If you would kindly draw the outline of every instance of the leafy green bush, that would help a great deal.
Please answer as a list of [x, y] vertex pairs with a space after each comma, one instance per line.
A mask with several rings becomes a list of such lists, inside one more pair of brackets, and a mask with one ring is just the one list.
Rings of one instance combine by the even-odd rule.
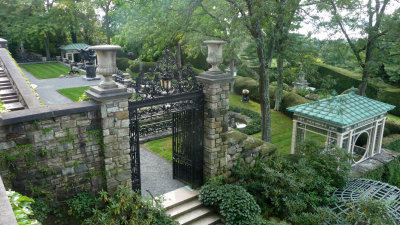
[[258, 160], [253, 169], [244, 166], [239, 163], [233, 168], [233, 176], [238, 184], [241, 184], [250, 194], [254, 196], [261, 208], [267, 216], [277, 216], [283, 219], [289, 219], [291, 216], [305, 212], [313, 213], [317, 207], [322, 207], [330, 205], [336, 199], [330, 194], [336, 189], [344, 186], [347, 180], [350, 168], [349, 160], [350, 156], [344, 149], [336, 149], [324, 150], [324, 147], [313, 141], [308, 141], [299, 145], [297, 151], [298, 155], [276, 156], [271, 157], [265, 162]]
[[303, 104], [310, 102], [310, 100], [308, 100], [295, 93], [291, 92], [286, 92], [283, 97], [281, 104], [281, 111], [285, 114], [291, 117], [293, 116], [293, 113], [292, 113], [286, 110], [288, 109], [286, 108], [298, 105]]
[[78, 102], [89, 101], [90, 99], [87, 95], [85, 91], [84, 93], [81, 93], [83, 94], [79, 97]]
[[400, 159], [396, 159], [382, 167], [372, 171], [363, 176], [363, 178], [375, 180], [387, 183], [394, 186], [400, 187]]
[[78, 219], [80, 218], [84, 218], [88, 216], [92, 215], [92, 211], [95, 207], [96, 205], [96, 198], [95, 196], [85, 192], [81, 193], [79, 193], [73, 198], [66, 201], [67, 204], [69, 209], [68, 210], [68, 214], [73, 216]]
[[385, 125], [386, 135], [396, 134], [400, 134], [400, 122], [398, 122], [392, 119], [387, 119]]
[[161, 208], [160, 200], [155, 200], [154, 205], [152, 200], [146, 200], [137, 193], [133, 193], [129, 188], [123, 186], [119, 186], [112, 196], [109, 196], [107, 192], [101, 191], [100, 194], [101, 198], [105, 203], [106, 205], [104, 209], [95, 209], [92, 217], [85, 220], [83, 224], [99, 224], [103, 225], [116, 224], [125, 224], [156, 225], [167, 225], [178, 224], [174, 221], [165, 213], [165, 209]]
[[214, 206], [220, 209], [220, 213], [225, 219], [227, 224], [236, 225], [245, 225], [262, 224], [267, 223], [261, 219], [260, 215], [261, 211], [253, 196], [248, 193], [243, 187], [237, 185], [233, 185], [229, 184], [221, 185], [215, 182], [209, 182], [201, 188], [199, 198], [205, 205], [210, 206]]
[[34, 218], [34, 214], [32, 210], [31, 205], [34, 201], [34, 200], [28, 197], [22, 195], [14, 191], [6, 191], [7, 195], [11, 204], [13, 211], [19, 225], [28, 225], [41, 224], [35, 219]]
[[[289, 84], [288, 86], [286, 83], [283, 83], [283, 90], [288, 91], [290, 90]], [[271, 86], [276, 88], [277, 86], [277, 82], [275, 81], [273, 82], [271, 82], [270, 85]]]
[[400, 152], [400, 140], [396, 140], [398, 141], [395, 141], [391, 143], [386, 146], [387, 149], [392, 150], [398, 152]]
[[49, 206], [47, 202], [41, 199], [35, 199], [35, 201], [33, 205], [32, 204], [32, 209], [37, 220], [43, 223], [48, 217], [49, 214], [53, 211], [52, 207]]
[[[155, 69], [157, 65], [157, 62], [142, 62], [142, 68], [143, 72], [150, 72], [150, 71]], [[140, 73], [140, 62], [137, 60], [133, 61], [130, 61], [130, 63], [129, 70], [134, 73]]]
[[298, 89], [296, 89], [296, 94], [300, 95], [300, 96], [304, 97], [309, 94], [310, 94], [310, 90], [302, 88]]
[[116, 64], [118, 69], [122, 71], [126, 71], [129, 67], [130, 66], [129, 61], [130, 61], [129, 58], [116, 58]]
[[246, 127], [242, 128], [237, 128], [237, 130], [243, 133], [250, 135], [257, 133], [261, 131], [261, 122], [262, 118], [260, 114], [250, 110], [243, 108], [232, 106], [230, 106], [230, 111], [240, 113], [247, 116], [251, 118], [252, 120]]

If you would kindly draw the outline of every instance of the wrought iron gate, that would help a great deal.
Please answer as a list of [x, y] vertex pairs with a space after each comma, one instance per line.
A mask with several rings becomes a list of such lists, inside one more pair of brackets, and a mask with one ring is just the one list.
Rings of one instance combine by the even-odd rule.
[[169, 52], [165, 50], [161, 59], [158, 63], [156, 69], [148, 73], [143, 73], [138, 76], [131, 86], [135, 90], [132, 98], [129, 102], [130, 134], [130, 148], [132, 179], [132, 189], [139, 192], [141, 188], [140, 163], [140, 137], [152, 135], [156, 135], [161, 132], [172, 131], [173, 163], [173, 178], [178, 179], [193, 186], [201, 186], [203, 179], [203, 162], [204, 96], [201, 85], [197, 83], [193, 72], [190, 67], [180, 68], [177, 67], [175, 61]]

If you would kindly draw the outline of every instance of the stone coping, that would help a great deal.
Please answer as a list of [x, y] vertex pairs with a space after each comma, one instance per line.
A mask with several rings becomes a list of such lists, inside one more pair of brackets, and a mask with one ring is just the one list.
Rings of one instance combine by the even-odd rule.
[[83, 102], [77, 102], [65, 104], [56, 105], [52, 105], [48, 107], [43, 107], [39, 108], [29, 109], [22, 110], [0, 114], [0, 126], [8, 125], [18, 123], [49, 118], [52, 118], [67, 115], [78, 113], [94, 111], [100, 111], [100, 105], [93, 101], [87, 101]]
[[353, 178], [358, 178], [362, 177], [372, 171], [380, 168], [386, 165], [394, 160], [398, 158], [400, 158], [400, 154], [399, 152], [391, 151], [393, 150], [382, 149], [381, 153], [373, 156], [364, 161], [352, 166], [350, 173], [350, 177]]
[[35, 94], [33, 92], [31, 88], [27, 83], [21, 72], [6, 49], [2, 48], [0, 48], [0, 58], [2, 61], [6, 70], [7, 70], [9, 76], [18, 92], [19, 97], [21, 97], [23, 101], [21, 103], [30, 109], [37, 108], [41, 107], [40, 102], [37, 98]]
[[7, 195], [6, 190], [2, 181], [1, 176], [0, 177], [0, 224], [15, 225], [17, 225], [17, 221], [13, 211]]

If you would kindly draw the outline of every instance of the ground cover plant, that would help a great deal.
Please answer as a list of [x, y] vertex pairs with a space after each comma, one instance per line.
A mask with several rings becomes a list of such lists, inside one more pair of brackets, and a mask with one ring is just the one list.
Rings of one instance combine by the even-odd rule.
[[84, 86], [80, 87], [69, 88], [61, 89], [56, 90], [63, 95], [67, 97], [75, 102], [78, 102], [80, 98], [85, 92], [86, 91], [90, 89], [90, 86]]
[[34, 217], [34, 215], [31, 204], [35, 201], [34, 200], [26, 196], [21, 195], [17, 192], [11, 190], [6, 192], [13, 210], [15, 216], [19, 225], [33, 225], [40, 224]]
[[159, 156], [171, 162], [172, 162], [172, 139], [171, 137], [167, 137], [165, 138], [159, 139], [152, 141], [144, 143], [143, 146], [150, 150]]
[[45, 63], [31, 64], [24, 64], [20, 65], [22, 68], [36, 77], [40, 79], [52, 78], [56, 78], [60, 76], [61, 75], [67, 75], [70, 70], [70, 68], [59, 63], [53, 62], [49, 63]]

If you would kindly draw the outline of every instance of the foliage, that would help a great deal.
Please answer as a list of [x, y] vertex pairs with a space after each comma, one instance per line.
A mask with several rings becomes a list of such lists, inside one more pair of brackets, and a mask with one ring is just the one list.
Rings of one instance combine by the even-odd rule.
[[103, 191], [99, 192], [101, 198], [104, 202], [106, 204], [104, 209], [95, 209], [92, 217], [85, 220], [83, 224], [102, 224], [106, 225], [113, 224], [131, 224], [156, 225], [178, 224], [166, 215], [165, 211], [160, 204], [160, 200], [156, 200], [152, 201], [143, 199], [138, 193], [134, 193], [129, 188], [122, 186], [118, 186], [118, 187], [111, 197], [107, 192]]
[[243, 133], [250, 135], [257, 133], [261, 131], [261, 118], [260, 114], [247, 109], [233, 106], [230, 107], [230, 111], [231, 111], [245, 115], [251, 118], [252, 120], [246, 127], [242, 128], [237, 128], [237, 130]]
[[88, 192], [82, 192], [84, 193], [79, 193], [73, 198], [66, 201], [67, 204], [69, 209], [68, 210], [68, 214], [73, 216], [78, 219], [79, 218], [84, 218], [91, 215], [92, 213], [92, 209], [95, 208], [96, 204], [96, 197], [93, 195], [86, 193]]
[[140, 63], [142, 63], [142, 69], [144, 73], [149, 72], [155, 69], [157, 65], [157, 63], [155, 62], [140, 62], [137, 60], [133, 60], [135, 61], [130, 61], [130, 65], [129, 70], [134, 73], [140, 73]]
[[398, 140], [393, 142], [386, 146], [386, 148], [394, 151], [400, 152], [400, 139]]
[[387, 119], [385, 123], [385, 130], [387, 130], [387, 134], [385, 135], [396, 134], [400, 134], [400, 122], [398, 122], [392, 119]]
[[118, 69], [122, 71], [126, 71], [128, 69], [130, 65], [129, 60], [130, 62], [129, 58], [118, 58], [120, 57], [116, 58], [116, 64]]
[[35, 199], [35, 201], [33, 205], [32, 204], [32, 209], [35, 215], [35, 218], [39, 221], [43, 223], [53, 211], [53, 208], [49, 206], [47, 202], [45, 200], [39, 199]]
[[300, 96], [304, 97], [309, 94], [310, 94], [310, 90], [303, 88], [298, 88], [300, 89], [296, 89], [296, 94], [300, 95]]
[[90, 88], [90, 86], [83, 86], [81, 87], [68, 88], [62, 89], [58, 89], [57, 91], [70, 99], [75, 102], [80, 102], [89, 100], [89, 98], [86, 94], [85, 91], [89, 90]]
[[344, 149], [334, 148], [324, 151], [324, 147], [313, 141], [306, 141], [298, 147], [296, 155], [276, 156], [269, 158], [266, 162], [258, 161], [253, 168], [247, 168], [238, 163], [234, 169], [233, 174], [237, 183], [242, 185], [248, 192], [254, 196], [263, 211], [269, 216], [277, 216], [284, 219], [288, 219], [293, 215], [305, 212], [313, 213], [317, 207], [327, 206], [335, 200], [331, 195], [332, 191], [345, 185], [350, 168], [349, 160], [350, 156]]
[[[283, 90], [288, 91], [292, 88], [288, 87], [290, 86], [285, 83], [283, 83]], [[275, 81], [273, 82], [271, 82], [270, 85], [274, 87], [278, 86], [277, 85], [277, 82]]]
[[210, 206], [214, 206], [219, 208], [220, 213], [225, 219], [227, 224], [236, 225], [240, 225], [265, 224], [266, 222], [261, 219], [260, 216], [261, 211], [253, 196], [248, 193], [242, 186], [228, 184], [222, 185], [215, 182], [210, 182], [201, 187], [199, 198], [205, 205]]
[[372, 171], [363, 176], [363, 178], [375, 180], [387, 183], [395, 186], [400, 187], [400, 160], [396, 159], [382, 167]]
[[33, 218], [34, 214], [32, 210], [31, 205], [34, 201], [34, 200], [28, 197], [22, 195], [14, 191], [7, 191], [7, 196], [8, 196], [15, 216], [19, 225], [29, 225], [40, 224], [37, 220]]
[[[317, 88], [321, 88], [322, 79], [325, 79], [327, 83], [331, 78], [335, 80], [334, 84], [332, 87], [337, 93], [341, 93], [352, 87], [358, 87], [361, 82], [361, 74], [356, 73], [340, 68], [324, 64], [318, 64], [318, 70], [321, 80], [316, 80], [316, 83], [312, 82], [311, 85]], [[395, 115], [400, 115], [400, 101], [397, 100], [400, 98], [400, 89], [384, 83], [382, 82], [377, 82], [373, 80], [369, 80], [366, 92], [366, 96], [386, 103], [391, 104], [396, 106], [396, 108], [389, 112]]]

